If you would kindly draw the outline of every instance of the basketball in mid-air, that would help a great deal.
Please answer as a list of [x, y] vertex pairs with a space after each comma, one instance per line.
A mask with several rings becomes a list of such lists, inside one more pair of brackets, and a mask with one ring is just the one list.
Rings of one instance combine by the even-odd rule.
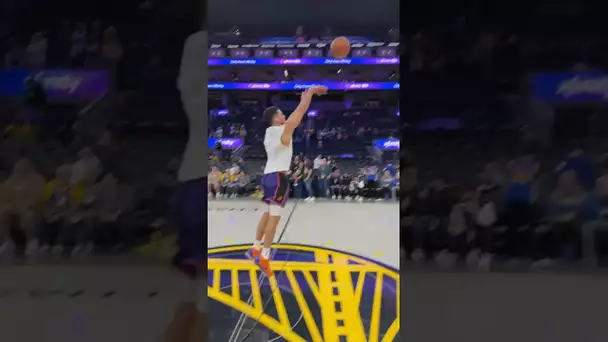
[[337, 37], [331, 42], [330, 47], [330, 52], [332, 57], [339, 59], [346, 58], [348, 55], [350, 51], [351, 46], [349, 40], [345, 37]]

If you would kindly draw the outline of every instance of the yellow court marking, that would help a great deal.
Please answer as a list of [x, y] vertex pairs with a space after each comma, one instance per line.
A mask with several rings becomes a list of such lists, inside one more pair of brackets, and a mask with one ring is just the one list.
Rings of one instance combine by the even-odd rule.
[[286, 272], [289, 279], [290, 283], [294, 285], [293, 290], [295, 296], [298, 303], [303, 309], [303, 317], [313, 340], [314, 341], [323, 341], [321, 334], [318, 328], [314, 319], [307, 303], [303, 295], [299, 285], [292, 271], [288, 270]]
[[[259, 280], [258, 266], [248, 260], [221, 258], [222, 253], [245, 252], [250, 246], [234, 246], [209, 249], [208, 266], [214, 277], [208, 288], [209, 297], [245, 314], [289, 341], [310, 341], [314, 342], [337, 341], [343, 339], [350, 341], [378, 341], [383, 334], [382, 342], [394, 341], [399, 331], [399, 313], [398, 306], [392, 317], [385, 317], [382, 311], [383, 296], [390, 295], [383, 289], [387, 279], [391, 279], [396, 286], [397, 307], [399, 298], [399, 277], [398, 273], [372, 261], [340, 252], [318, 247], [285, 244], [276, 246], [279, 249], [311, 253], [314, 261], [291, 261], [277, 260], [272, 262], [273, 267], [284, 270], [284, 275], [277, 274], [288, 282], [281, 281], [281, 286], [288, 286], [297, 303], [297, 307], [287, 308], [276, 277], [265, 280], [270, 287], [276, 308], [277, 319], [264, 312]], [[365, 291], [372, 291], [373, 298], [370, 328], [367, 332], [360, 313], [360, 303]], [[305, 325], [309, 335], [304, 337], [295, 332], [287, 314], [288, 310], [296, 310], [302, 313], [303, 321], [300, 325]], [[220, 271], [230, 272], [232, 292], [229, 294], [220, 290]], [[240, 298], [240, 286], [250, 285], [253, 299], [250, 305]], [[381, 314], [383, 319], [390, 318], [392, 323], [386, 331], [381, 331]], [[375, 287], [369, 290], [364, 285], [368, 275], [375, 280]], [[313, 313], [309, 301], [312, 297], [317, 303], [317, 312]], [[243, 272], [249, 279], [244, 281], [238, 276]], [[353, 278], [356, 274], [358, 280], [353, 285]], [[308, 300], [304, 292], [305, 287], [309, 294]], [[221, 254], [214, 258], [213, 254]]]
[[280, 323], [285, 326], [290, 326], [290, 322], [287, 313], [282, 296], [281, 291], [277, 284], [276, 277], [269, 278], [269, 280], [271, 285], [272, 293]]
[[244, 302], [240, 302], [236, 303], [231, 300], [232, 297], [219, 291], [209, 290], [208, 288], [208, 296], [217, 301], [224, 303], [231, 303], [229, 306], [245, 314], [251, 318], [257, 320], [262, 324], [279, 334], [289, 341], [300, 342], [307, 342], [300, 336], [292, 331], [290, 327], [287, 328], [276, 320], [259, 310], [255, 309]]
[[251, 287], [252, 291], [253, 301], [254, 308], [256, 308], [260, 310], [263, 310], [263, 306], [260, 288], [258, 281], [258, 277], [255, 269], [250, 269], [249, 271], [249, 275], [252, 282], [252, 286]]
[[375, 289], [373, 298], [372, 313], [371, 318], [369, 338], [369, 342], [379, 342], [379, 328], [381, 309], [382, 283], [383, 279], [381, 274], [379, 274], [376, 280]]
[[232, 295], [235, 299], [236, 300], [240, 300], [240, 284], [238, 276], [238, 271], [233, 269], [231, 272], [232, 291]]

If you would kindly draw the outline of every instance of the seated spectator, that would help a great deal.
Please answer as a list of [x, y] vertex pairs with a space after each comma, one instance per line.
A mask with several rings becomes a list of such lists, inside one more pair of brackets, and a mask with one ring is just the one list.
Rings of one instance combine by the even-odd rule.
[[397, 170], [395, 178], [395, 199], [399, 200], [400, 196], [400, 172], [401, 171]]
[[214, 166], [209, 173], [208, 178], [208, 186], [209, 196], [213, 198], [217, 197], [220, 193], [220, 184], [222, 176], [222, 174], [217, 167]]
[[57, 168], [55, 174], [55, 178], [47, 183], [45, 187], [44, 194], [45, 207], [44, 210], [44, 224], [40, 235], [41, 245], [40, 252], [45, 253], [50, 250], [56, 255], [62, 254], [65, 244], [68, 243], [66, 233], [70, 230], [65, 227], [70, 224], [73, 212], [84, 200], [84, 188], [82, 184], [70, 184], [72, 165], [64, 164]]
[[445, 266], [451, 265], [459, 259], [467, 256], [471, 250], [472, 244], [475, 238], [475, 228], [474, 224], [476, 215], [479, 211], [479, 194], [475, 191], [469, 191], [464, 194], [459, 202], [453, 206], [451, 210], [447, 227], [447, 232], [443, 244], [443, 248], [436, 257], [436, 261]]
[[345, 189], [345, 199], [348, 200], [354, 199], [360, 202], [362, 202], [364, 198], [365, 190], [364, 192], [365, 186], [365, 179], [357, 177], [353, 177], [349, 174], [345, 174], [345, 178], [344, 182], [350, 181]]
[[43, 177], [35, 171], [29, 160], [25, 159], [21, 159], [14, 164], [13, 172], [4, 184], [4, 199], [5, 208], [0, 219], [0, 237], [2, 240], [2, 246], [0, 246], [0, 251], [7, 252], [13, 248], [9, 238], [12, 227], [22, 232], [26, 241], [26, 246], [25, 253], [26, 257], [35, 257], [38, 251], [39, 243], [37, 230], [42, 212], [42, 203], [45, 181]]
[[378, 188], [380, 188], [380, 185], [378, 181], [378, 169], [375, 165], [364, 170], [363, 171], [361, 176], [364, 183], [364, 192], [363, 196], [369, 199], [379, 199], [378, 192]]
[[104, 170], [111, 170], [112, 172], [121, 173], [124, 171], [124, 165], [125, 160], [124, 156], [125, 150], [122, 145], [122, 142], [118, 136], [110, 131], [105, 131], [98, 140], [93, 153], [100, 161], [100, 168]]
[[340, 177], [339, 172], [332, 172], [328, 179], [328, 183], [329, 193], [332, 199], [335, 199], [342, 198], [341, 194], [341, 190]]
[[480, 196], [475, 217], [475, 235], [472, 244], [472, 248], [467, 257], [467, 264], [471, 267], [475, 267], [481, 270], [489, 271], [492, 262], [494, 250], [493, 246], [496, 227], [498, 216], [497, 199], [499, 196], [499, 188], [496, 186], [489, 186], [478, 190]]
[[78, 156], [79, 159], [73, 164], [72, 177], [71, 183], [75, 184], [81, 182], [86, 179], [95, 179], [99, 173], [101, 168], [101, 164], [99, 159], [97, 157], [93, 152], [91, 148], [85, 147], [79, 151]]
[[115, 175], [111, 173], [107, 173], [102, 178], [100, 182], [96, 184], [95, 188], [92, 194], [94, 198], [91, 207], [92, 217], [97, 225], [96, 234], [96, 240], [99, 246], [107, 250], [111, 248], [121, 250], [126, 247], [130, 247], [135, 243], [136, 233], [134, 227], [130, 227], [126, 225], [125, 215], [132, 209], [133, 201], [133, 195], [130, 187], [125, 184], [120, 184]]
[[383, 171], [388, 172], [393, 177], [395, 177], [398, 172], [398, 167], [397, 167], [391, 163], [388, 163], [384, 169]]
[[231, 198], [236, 197], [237, 193], [237, 174], [232, 173], [231, 168], [223, 174], [222, 179], [222, 184], [220, 188], [220, 192], [223, 197], [227, 198]]
[[77, 201], [73, 202], [74, 206], [70, 211], [60, 229], [55, 245], [52, 249], [52, 254], [58, 256], [63, 255], [69, 247], [69, 256], [74, 257], [81, 255], [88, 255], [94, 252], [94, 248], [95, 230], [93, 217], [92, 206], [95, 200], [96, 182], [95, 176], [91, 173], [88, 174], [80, 181], [74, 184], [73, 179], [74, 166], [72, 163], [71, 168], [72, 175], [70, 182], [72, 188], [82, 192], [82, 199]]
[[577, 149], [570, 153], [567, 159], [557, 167], [558, 175], [568, 171], [572, 171], [576, 173], [580, 183], [586, 190], [590, 191], [594, 189], [597, 177], [595, 165], [594, 161], [581, 149]]
[[235, 176], [242, 170], [238, 163], [233, 163], [230, 169], [228, 169], [229, 174]]
[[237, 176], [236, 180], [237, 184], [237, 195], [242, 196], [246, 196], [250, 192], [250, 188], [249, 187], [250, 181], [248, 175], [243, 171], [241, 171]]
[[576, 172], [572, 170], [561, 174], [556, 188], [550, 196], [547, 213], [548, 225], [537, 228], [535, 232], [535, 249], [533, 255], [535, 262], [532, 267], [546, 267], [551, 266], [554, 259], [561, 258], [568, 260], [579, 259], [581, 255], [581, 233], [580, 228], [584, 223], [597, 219], [599, 212], [599, 207], [594, 196], [586, 192], [584, 186], [579, 182]]
[[176, 178], [174, 173], [170, 168], [164, 172], [160, 174], [153, 184], [152, 191], [148, 200], [143, 202], [145, 208], [151, 215], [150, 226], [156, 231], [161, 231], [165, 228], [167, 228], [171, 205], [171, 199], [174, 186], [176, 182]]
[[537, 203], [538, 199], [538, 186], [535, 177], [539, 168], [538, 164], [533, 156], [529, 155], [514, 160], [510, 165], [510, 172], [505, 191], [506, 191], [503, 217], [504, 217], [503, 223], [508, 229], [504, 234], [504, 244], [503, 253], [516, 260], [528, 257], [525, 243], [521, 241], [528, 241], [528, 233], [530, 228], [535, 226], [541, 217], [541, 212]]
[[[317, 174], [317, 180], [318, 196], [325, 199], [328, 195], [328, 178], [331, 173], [331, 168], [328, 164], [326, 158], [321, 158], [318, 166], [315, 170]], [[315, 158], [315, 164], [317, 161]]]
[[380, 191], [381, 199], [390, 199], [395, 198], [396, 183], [398, 182], [396, 180], [391, 174], [389, 170], [385, 171], [380, 183]]
[[303, 197], [302, 191], [303, 189], [303, 183], [302, 179], [303, 175], [304, 164], [305, 163], [301, 162], [296, 165], [295, 160], [290, 174], [291, 178], [293, 191], [293, 197], [298, 199]]
[[302, 182], [305, 188], [307, 196], [304, 201], [310, 202], [314, 202], [316, 200], [315, 199], [312, 186], [313, 174], [313, 169], [307, 165], [304, 165], [302, 172]]

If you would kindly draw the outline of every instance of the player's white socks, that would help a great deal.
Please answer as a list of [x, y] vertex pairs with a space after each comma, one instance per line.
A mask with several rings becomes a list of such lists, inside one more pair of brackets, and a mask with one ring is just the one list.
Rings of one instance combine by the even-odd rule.
[[265, 259], [269, 259], [270, 255], [270, 248], [263, 248], [261, 254]]
[[260, 249], [262, 242], [260, 241], [254, 241], [253, 246], [254, 249]]

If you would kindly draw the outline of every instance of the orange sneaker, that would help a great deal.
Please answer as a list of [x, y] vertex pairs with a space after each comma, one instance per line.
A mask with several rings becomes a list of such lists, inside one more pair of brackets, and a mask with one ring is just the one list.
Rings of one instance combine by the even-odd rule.
[[261, 255], [255, 259], [255, 261], [258, 266], [267, 277], [270, 277], [274, 275], [274, 274], [271, 269], [270, 264], [270, 260], [265, 258]]
[[261, 249], [259, 248], [252, 248], [246, 252], [246, 257], [251, 260], [255, 260], [257, 258], [261, 255]]

